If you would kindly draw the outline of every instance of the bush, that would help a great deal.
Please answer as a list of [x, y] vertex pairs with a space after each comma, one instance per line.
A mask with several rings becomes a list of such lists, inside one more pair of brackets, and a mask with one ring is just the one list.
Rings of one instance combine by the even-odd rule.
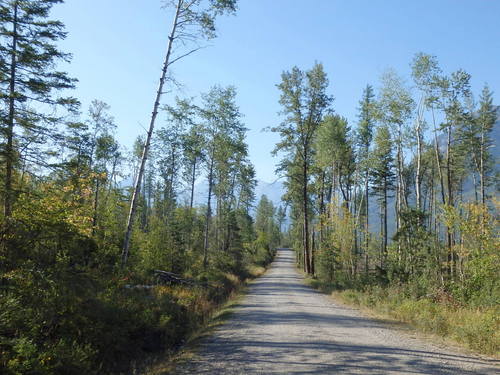
[[347, 302], [361, 306], [369, 307], [399, 321], [405, 322], [425, 332], [433, 333], [445, 337], [450, 337], [476, 351], [487, 354], [497, 354], [500, 350], [500, 309], [496, 307], [477, 309], [461, 306], [446, 302], [436, 302], [428, 298], [417, 299], [405, 296], [404, 289], [394, 287], [385, 289], [378, 287], [372, 287], [365, 291], [353, 290], [345, 290], [338, 295]]

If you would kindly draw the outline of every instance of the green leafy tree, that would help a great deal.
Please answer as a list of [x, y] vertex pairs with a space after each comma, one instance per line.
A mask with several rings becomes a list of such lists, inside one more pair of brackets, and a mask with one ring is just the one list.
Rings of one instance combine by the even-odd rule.
[[364, 175], [364, 199], [363, 204], [365, 209], [364, 213], [364, 217], [365, 255], [365, 267], [368, 271], [369, 228], [369, 176], [370, 168], [369, 161], [370, 149], [373, 138], [373, 130], [376, 120], [376, 109], [375, 94], [371, 85], [367, 85], [363, 92], [362, 98], [359, 103], [358, 112], [357, 144], [359, 148], [358, 157], [358, 161], [361, 165]]
[[226, 13], [235, 13], [236, 9], [236, 0], [211, 0], [208, 3], [202, 0], [169, 0], [166, 5], [175, 9], [173, 23], [168, 38], [167, 49], [156, 95], [153, 106], [153, 109], [146, 138], [142, 152], [141, 159], [132, 195], [123, 245], [122, 254], [122, 264], [126, 265], [129, 253], [130, 237], [132, 230], [136, 208], [139, 197], [142, 179], [144, 172], [156, 120], [159, 110], [161, 98], [163, 93], [169, 67], [176, 62], [199, 49], [198, 47], [176, 57], [173, 56], [174, 46], [184, 46], [202, 38], [206, 38], [210, 39], [215, 37], [215, 21], [216, 17]]
[[[279, 170], [286, 173], [291, 183], [299, 185], [300, 197], [296, 196], [300, 203], [303, 223], [302, 241], [304, 269], [307, 273], [313, 273], [313, 261], [311, 256], [310, 237], [310, 189], [309, 182], [311, 175], [311, 167], [314, 159], [313, 146], [316, 132], [322, 121], [324, 116], [330, 109], [333, 98], [327, 94], [328, 80], [322, 64], [316, 63], [311, 70], [304, 72], [295, 66], [291, 71], [282, 73], [282, 80], [278, 87], [281, 92], [280, 101], [284, 121], [278, 126], [270, 129], [280, 135], [281, 139], [277, 144], [273, 152], [275, 154], [282, 152], [284, 156]], [[289, 167], [294, 166], [294, 171]]]
[[380, 92], [380, 97], [378, 103], [380, 120], [391, 129], [392, 138], [395, 143], [396, 149], [396, 169], [397, 173], [396, 196], [396, 227], [399, 228], [401, 224], [400, 214], [404, 208], [408, 207], [408, 197], [409, 191], [405, 177], [405, 170], [404, 151], [406, 143], [406, 139], [405, 134], [407, 133], [408, 121], [411, 117], [413, 112], [414, 102], [408, 89], [400, 76], [393, 70], [389, 70], [382, 75], [382, 86]]
[[[6, 218], [11, 217], [13, 204], [15, 197], [15, 172], [20, 154], [20, 148], [25, 148], [28, 142], [44, 143], [52, 132], [53, 127], [61, 120], [50, 110], [56, 107], [64, 107], [74, 110], [78, 103], [75, 98], [60, 97], [55, 94], [60, 90], [73, 88], [75, 80], [68, 77], [66, 73], [54, 69], [59, 61], [69, 61], [70, 56], [57, 49], [57, 42], [65, 38], [64, 26], [61, 22], [50, 20], [49, 15], [51, 8], [62, 0], [13, 0], [0, 2], [0, 99], [3, 105], [0, 114], [1, 126], [3, 170], [3, 213]], [[42, 163], [43, 157], [33, 158]]]
[[[231, 171], [239, 153], [246, 153], [246, 148], [242, 142], [246, 130], [240, 120], [241, 115], [235, 102], [236, 92], [234, 87], [223, 88], [215, 85], [207, 94], [202, 95], [203, 103], [200, 110], [200, 116], [202, 120], [206, 156], [204, 161], [207, 174], [208, 192], [206, 214], [203, 265], [207, 268], [208, 260], [210, 225], [212, 216], [212, 196], [215, 192], [217, 196], [219, 220], [225, 209], [221, 206], [227, 203], [231, 189]], [[214, 241], [218, 243], [218, 237]]]
[[280, 238], [280, 232], [276, 214], [277, 212], [272, 202], [268, 199], [266, 195], [262, 195], [256, 209], [255, 225], [254, 225], [257, 235], [256, 243], [257, 261], [264, 264], [269, 262], [272, 258], [276, 248], [279, 244]]
[[158, 130], [155, 145], [157, 160], [157, 167], [162, 180], [163, 196], [163, 205], [162, 216], [168, 218], [175, 207], [176, 200], [176, 196], [180, 186], [182, 163], [183, 139], [186, 131], [183, 123], [173, 120], [169, 126]]

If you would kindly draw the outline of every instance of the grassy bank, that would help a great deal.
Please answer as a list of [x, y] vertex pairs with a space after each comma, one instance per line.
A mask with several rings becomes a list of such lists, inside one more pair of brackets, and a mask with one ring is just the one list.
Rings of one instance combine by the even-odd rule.
[[[62, 282], [48, 284], [46, 279], [38, 280], [31, 274], [22, 275], [12, 274], [11, 278], [18, 277], [18, 283], [23, 282], [30, 286], [15, 289], [16, 294], [0, 295], [2, 304], [0, 315], [0, 372], [6, 375], [15, 374], [66, 375], [93, 374], [129, 374], [158, 358], [174, 352], [186, 342], [192, 334], [208, 323], [216, 311], [241, 290], [247, 280], [263, 273], [264, 267], [249, 266], [239, 275], [227, 272], [211, 272], [208, 279], [211, 287], [192, 287], [160, 285], [150, 288], [128, 288], [124, 285], [131, 280], [110, 280], [109, 284], [98, 283], [92, 284], [80, 274]], [[27, 301], [37, 302], [33, 308], [26, 308]]]
[[[175, 363], [189, 358], [192, 352], [189, 347], [199, 339], [210, 333], [214, 329], [228, 319], [232, 312], [232, 308], [237, 302], [242, 295], [248, 282], [262, 275], [267, 269], [260, 265], [252, 265], [248, 267], [244, 278], [228, 274], [226, 276], [230, 282], [226, 287], [226, 292], [223, 298], [216, 301], [203, 298], [192, 298], [192, 302], [187, 309], [187, 314], [199, 315], [199, 319], [193, 324], [189, 326], [182, 336], [179, 345], [173, 347], [165, 348], [162, 352], [153, 353], [135, 365], [133, 369], [134, 373], [145, 375], [160, 375], [169, 374], [175, 366]], [[189, 291], [183, 288], [177, 288], [173, 293], [191, 295], [193, 291]], [[188, 350], [184, 351], [178, 351], [187, 345]], [[161, 290], [166, 287], [160, 287]], [[198, 313], [203, 310], [202, 314]]]
[[351, 289], [337, 290], [334, 285], [316, 280], [310, 280], [311, 286], [324, 292], [338, 297], [346, 303], [371, 309], [377, 313], [392, 319], [409, 324], [416, 329], [428, 333], [436, 334], [440, 336], [454, 341], [481, 354], [493, 355], [498, 357], [500, 353], [500, 310], [499, 306], [493, 307], [472, 308], [455, 304], [444, 295], [436, 295], [418, 299], [406, 296], [404, 289], [393, 287], [366, 287], [362, 290]]

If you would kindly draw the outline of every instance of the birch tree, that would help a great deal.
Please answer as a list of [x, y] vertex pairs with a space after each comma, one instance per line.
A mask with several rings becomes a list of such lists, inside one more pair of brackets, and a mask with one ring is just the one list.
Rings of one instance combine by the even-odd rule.
[[200, 115], [202, 122], [205, 150], [204, 162], [207, 175], [207, 182], [208, 188], [203, 251], [203, 266], [207, 267], [209, 259], [209, 239], [212, 214], [212, 197], [215, 193], [218, 199], [217, 203], [219, 206], [228, 194], [230, 171], [232, 167], [233, 152], [237, 151], [240, 142], [243, 138], [246, 130], [241, 121], [241, 114], [235, 102], [236, 92], [234, 87], [223, 88], [215, 85], [210, 91], [202, 96], [203, 104], [200, 109]]
[[372, 143], [373, 135], [373, 130], [376, 119], [376, 106], [373, 89], [371, 85], [367, 85], [363, 92], [362, 98], [359, 104], [359, 119], [357, 133], [357, 141], [359, 148], [358, 157], [364, 177], [364, 210], [365, 221], [364, 225], [365, 237], [364, 245], [365, 249], [365, 270], [368, 271], [369, 227], [369, 173], [370, 169], [369, 162], [369, 157], [370, 147]]
[[[311, 70], [304, 72], [297, 67], [292, 68], [292, 70], [282, 73], [282, 80], [278, 87], [281, 92], [280, 103], [282, 107], [282, 113], [285, 117], [283, 122], [279, 126], [271, 128], [272, 132], [280, 133], [281, 139], [274, 149], [274, 155], [282, 151], [285, 155], [283, 166], [299, 165], [301, 171], [299, 175], [301, 195], [300, 201], [303, 220], [303, 238], [304, 268], [307, 273], [313, 273], [310, 242], [310, 206], [309, 202], [310, 196], [310, 188], [309, 183], [311, 172], [311, 166], [313, 162], [313, 145], [315, 134], [325, 115], [329, 110], [333, 98], [327, 94], [328, 80], [322, 64], [316, 63]], [[286, 174], [291, 171], [283, 170]]]
[[143, 149], [138, 173], [134, 185], [127, 222], [127, 226], [122, 251], [122, 266], [126, 265], [128, 257], [130, 242], [130, 238], [140, 191], [142, 179], [149, 150], [162, 95], [164, 92], [164, 86], [167, 78], [167, 74], [170, 66], [181, 59], [197, 51], [200, 47], [196, 47], [186, 52], [182, 52], [174, 56], [175, 49], [196, 42], [202, 38], [206, 38], [210, 39], [215, 37], [215, 20], [217, 16], [227, 13], [234, 13], [236, 10], [236, 0], [169, 0], [166, 5], [174, 9], [173, 23], [168, 38], [167, 49], [156, 94], [154, 101], [153, 108], [145, 143]]
[[408, 188], [404, 176], [405, 163], [404, 160], [405, 135], [407, 131], [408, 120], [412, 117], [414, 102], [408, 89], [401, 78], [397, 75], [395, 71], [389, 70], [382, 77], [382, 85], [380, 93], [379, 105], [381, 121], [389, 127], [393, 134], [392, 138], [396, 146], [396, 167], [397, 175], [396, 198], [396, 225], [398, 230], [401, 224], [400, 216], [402, 209], [408, 207], [407, 194], [408, 196]]

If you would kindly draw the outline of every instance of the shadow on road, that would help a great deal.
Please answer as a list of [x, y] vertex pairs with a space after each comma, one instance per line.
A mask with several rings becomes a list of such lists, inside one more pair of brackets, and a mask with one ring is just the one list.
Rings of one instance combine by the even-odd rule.
[[[498, 374], [498, 361], [492, 361], [491, 367], [483, 367], [481, 373], [450, 365], [443, 366], [443, 361], [459, 361], [463, 363], [485, 363], [472, 357], [453, 355], [437, 352], [409, 350], [388, 346], [384, 347], [365, 345], [346, 345], [333, 343], [329, 341], [305, 342], [270, 342], [255, 340], [234, 340], [230, 339], [223, 342], [213, 342], [217, 347], [217, 352], [227, 353], [226, 359], [228, 363], [239, 364], [243, 366], [252, 364], [252, 368], [266, 367], [270, 364], [281, 364], [288, 374], [311, 374], [310, 367], [314, 367], [314, 374], [357, 374], [361, 373], [370, 374], [425, 374], [448, 375], [462, 374], [466, 375], [479, 374]], [[315, 358], [301, 353], [310, 353], [315, 352], [319, 356], [323, 357], [325, 353], [331, 357], [331, 361], [315, 361]], [[259, 348], [258, 355], [255, 355], [254, 346]], [[197, 373], [211, 373], [212, 369], [205, 369], [209, 372], [202, 371]], [[441, 362], [434, 362], [429, 359], [437, 359]], [[292, 356], [294, 360], [290, 360]]]
[[281, 249], [271, 270], [251, 285], [245, 299], [236, 306], [228, 322], [219, 327], [216, 334], [205, 339], [201, 346], [199, 356], [187, 364], [181, 374], [344, 374], [373, 374], [384, 375], [388, 374], [485, 375], [498, 375], [500, 361], [482, 359], [460, 354], [455, 354], [422, 344], [416, 345], [410, 340], [402, 340], [390, 330], [386, 321], [362, 317], [354, 309], [335, 305], [323, 295], [303, 283], [303, 279], [295, 270], [293, 252]]

